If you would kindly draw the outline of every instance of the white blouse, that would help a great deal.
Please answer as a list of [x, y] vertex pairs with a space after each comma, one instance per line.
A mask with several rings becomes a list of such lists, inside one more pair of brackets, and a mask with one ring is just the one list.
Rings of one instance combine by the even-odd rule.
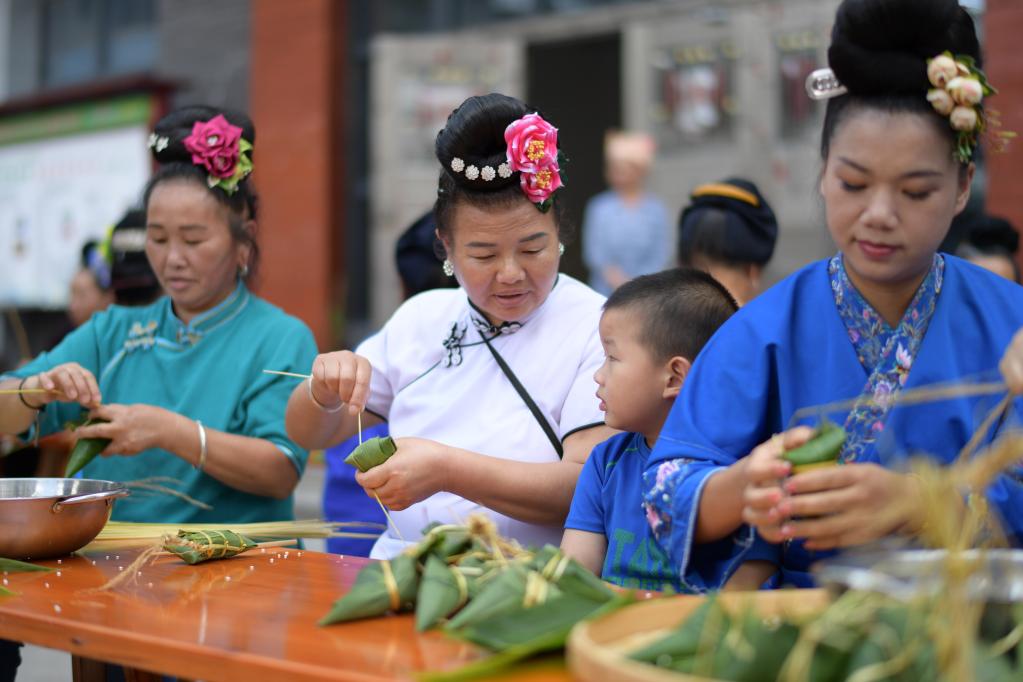
[[[355, 352], [369, 359], [373, 370], [367, 409], [387, 419], [392, 437], [419, 437], [490, 456], [525, 462], [557, 462], [559, 456], [547, 435], [488, 349], [474, 320], [487, 324], [482, 314], [472, 308], [463, 289], [443, 289], [422, 293], [405, 302], [379, 332], [362, 343]], [[511, 333], [500, 333], [490, 341], [532, 398], [561, 441], [575, 431], [604, 423], [593, 376], [605, 358], [599, 341], [598, 324], [604, 297], [571, 277], [561, 274], [548, 298]], [[453, 494], [442, 491], [405, 510], [390, 513], [406, 543], [421, 538], [421, 530], [431, 522], [463, 523], [471, 512], [485, 512], [494, 520], [500, 533], [526, 545], [559, 544], [562, 526], [538, 526], [518, 521]], [[389, 558], [406, 547], [389, 528], [373, 548], [373, 558]]]

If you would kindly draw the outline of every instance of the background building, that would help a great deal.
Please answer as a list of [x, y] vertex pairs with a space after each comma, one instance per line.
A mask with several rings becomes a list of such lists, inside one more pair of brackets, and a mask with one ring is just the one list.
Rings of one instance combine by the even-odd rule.
[[[694, 185], [731, 174], [750, 176], [772, 202], [782, 226], [778, 252], [768, 274], [773, 280], [832, 250], [816, 195], [821, 108], [802, 92], [806, 73], [823, 64], [835, 0], [217, 0], [0, 0], [0, 250], [8, 266], [0, 270], [0, 307], [19, 310], [31, 348], [21, 349], [9, 323], [2, 326], [2, 359], [36, 351], [59, 313], [73, 254], [86, 237], [101, 234], [139, 194], [149, 170], [144, 133], [169, 106], [201, 102], [248, 110], [257, 124], [255, 180], [262, 196], [260, 228], [265, 260], [259, 293], [310, 323], [323, 349], [354, 343], [384, 321], [401, 298], [392, 249], [401, 230], [433, 203], [437, 172], [431, 146], [449, 111], [467, 95], [497, 90], [525, 98], [558, 124], [571, 161], [567, 173], [569, 214], [579, 225], [586, 200], [603, 189], [602, 138], [609, 127], [650, 131], [660, 146], [650, 186], [676, 215]], [[1023, 27], [1023, 6], [1015, 0], [973, 0], [968, 4], [987, 27], [988, 72], [1005, 94], [997, 101], [1006, 129], [1023, 130], [1023, 62], [1013, 42]], [[1012, 181], [1021, 150], [990, 158], [990, 173], [978, 173], [978, 201], [1023, 225]], [[566, 254], [565, 271], [585, 278], [577, 241]]]

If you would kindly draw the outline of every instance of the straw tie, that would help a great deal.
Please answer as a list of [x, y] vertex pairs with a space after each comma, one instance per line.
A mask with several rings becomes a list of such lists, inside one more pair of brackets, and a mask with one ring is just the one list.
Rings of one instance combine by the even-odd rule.
[[381, 562], [382, 573], [384, 580], [390, 599], [391, 610], [396, 612], [400, 609], [401, 603], [399, 588], [392, 570], [390, 560], [385, 560]]
[[[403, 537], [396, 524], [391, 517], [388, 510], [384, 505], [374, 489], [373, 495], [399, 540], [405, 542]], [[312, 375], [308, 374], [302, 374], [278, 370], [262, 369], [263, 373], [282, 376], [304, 379], [312, 379]], [[363, 442], [362, 433], [361, 411], [357, 415], [358, 437], [358, 442], [360, 446]]]

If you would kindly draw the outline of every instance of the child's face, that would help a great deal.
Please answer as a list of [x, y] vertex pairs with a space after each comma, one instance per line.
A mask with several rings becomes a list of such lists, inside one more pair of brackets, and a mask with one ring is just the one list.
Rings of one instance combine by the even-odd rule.
[[821, 182], [829, 230], [845, 259], [845, 266], [855, 284], [890, 287], [918, 280], [929, 270], [933, 256], [946, 234], [953, 218], [967, 204], [971, 172], [961, 174], [959, 165], [953, 161], [950, 146], [930, 120], [916, 113], [892, 113], [865, 110], [852, 113], [835, 132]]
[[658, 435], [672, 403], [667, 391], [670, 374], [666, 363], [659, 365], [638, 339], [643, 320], [640, 314], [626, 307], [609, 310], [602, 315], [599, 326], [600, 337], [606, 360], [593, 376], [599, 387], [596, 395], [601, 400], [600, 409], [605, 412], [605, 421], [608, 426], [625, 431], [642, 433], [652, 442]]

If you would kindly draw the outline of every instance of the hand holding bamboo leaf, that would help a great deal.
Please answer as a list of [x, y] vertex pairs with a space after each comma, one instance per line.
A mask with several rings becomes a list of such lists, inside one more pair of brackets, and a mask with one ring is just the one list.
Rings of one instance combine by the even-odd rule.
[[356, 482], [369, 492], [378, 496], [389, 509], [402, 510], [445, 489], [446, 453], [450, 452], [446, 445], [427, 439], [406, 437], [396, 440], [397, 451], [380, 464], [367, 471], [355, 474]]
[[[162, 447], [169, 450], [166, 436], [172, 428], [177, 418], [184, 418], [171, 411], [156, 406], [139, 403], [130, 405], [112, 404], [100, 406], [90, 412], [90, 421], [78, 429], [80, 437], [90, 439], [108, 439], [108, 445], [101, 454], [135, 455], [151, 448]], [[194, 427], [193, 422], [189, 434]]]
[[814, 433], [809, 427], [798, 427], [774, 437], [756, 447], [749, 456], [739, 460], [733, 467], [741, 469], [743, 482], [741, 520], [755, 528], [769, 542], [782, 542], [781, 526], [785, 519], [778, 506], [787, 496], [780, 483], [792, 472], [792, 464], [783, 458], [785, 451], [800, 447], [811, 439]]

